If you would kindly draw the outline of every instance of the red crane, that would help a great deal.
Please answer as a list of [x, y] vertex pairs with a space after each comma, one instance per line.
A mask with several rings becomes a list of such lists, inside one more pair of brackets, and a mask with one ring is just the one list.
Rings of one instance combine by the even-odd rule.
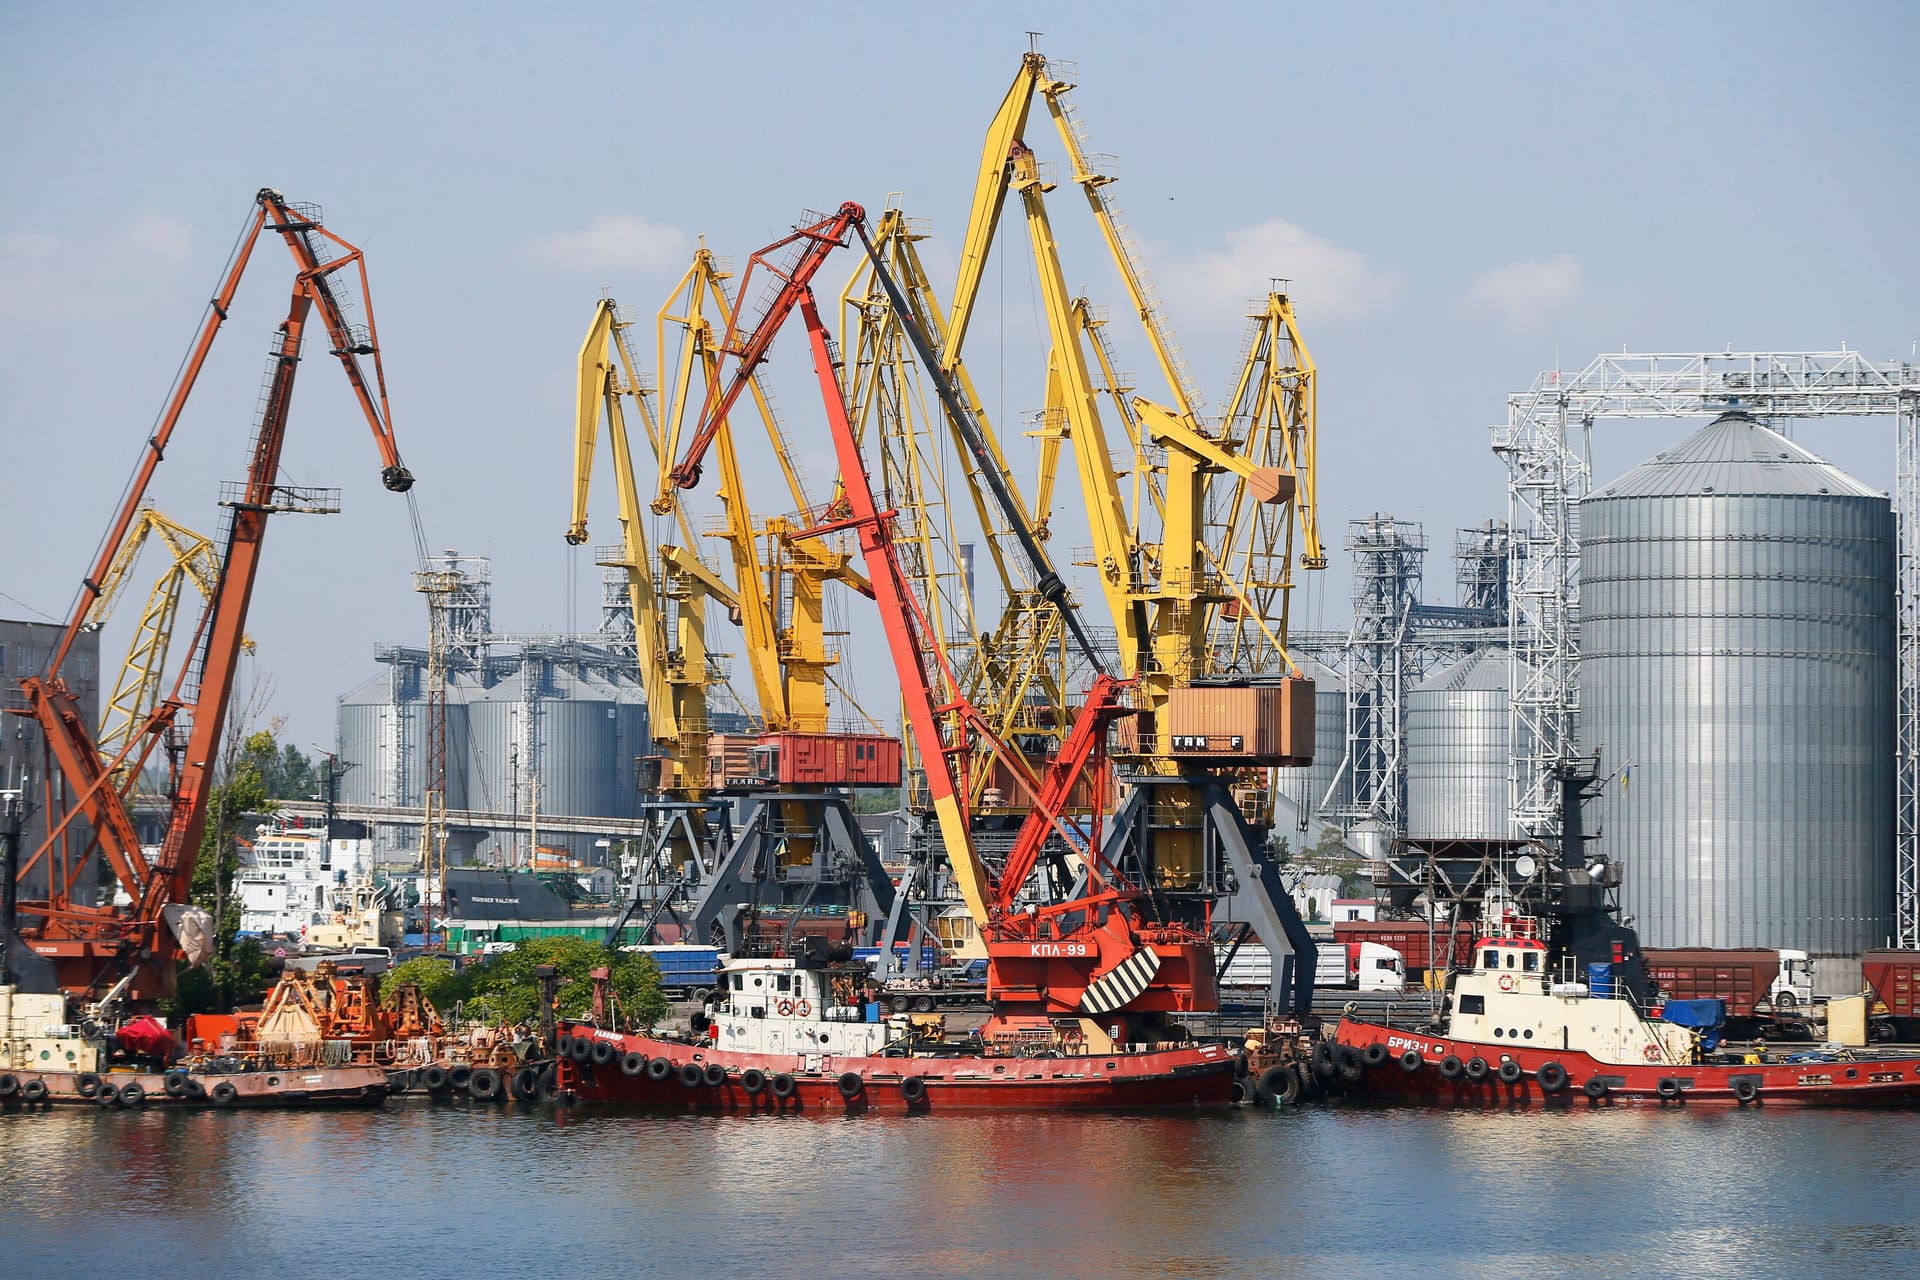
[[[396, 451], [362, 251], [323, 227], [316, 207], [290, 203], [276, 190], [261, 189], [248, 229], [226, 273], [59, 643], [42, 675], [22, 678], [27, 714], [41, 724], [50, 761], [43, 787], [49, 834], [22, 862], [19, 879], [41, 866], [47, 885], [45, 899], [21, 899], [21, 912], [39, 923], [20, 931], [33, 952], [52, 962], [59, 986], [74, 994], [96, 993], [132, 973], [127, 999], [151, 1001], [171, 992], [181, 944], [180, 909], [188, 900], [268, 517], [278, 511], [333, 511], [329, 491], [296, 489], [276, 483], [292, 392], [310, 315], [315, 312], [373, 432], [387, 489], [405, 493], [414, 482]], [[297, 264], [291, 303], [274, 342], [244, 483], [227, 486], [228, 528], [225, 532], [218, 591], [209, 599], [171, 691], [112, 761], [101, 759], [91, 729], [62, 674], [63, 665], [142, 502], [263, 230], [279, 234]], [[143, 855], [130, 811], [131, 790], [148, 760], [164, 742], [169, 748], [171, 806], [165, 836], [151, 866]], [[133, 904], [123, 909], [75, 901], [74, 881], [97, 848]], [[366, 309], [365, 325], [349, 324], [343, 311], [341, 274], [351, 267]], [[371, 379], [361, 357], [371, 357]]]
[[[1129, 681], [1098, 674], [1059, 754], [1041, 780], [962, 695], [920, 607], [893, 541], [894, 511], [880, 509], [846, 406], [834, 347], [808, 281], [830, 251], [857, 233], [950, 412], [961, 411], [883, 261], [867, 240], [862, 207], [847, 202], [834, 217], [819, 220], [753, 256], [755, 262], [796, 239], [804, 241], [801, 268], [787, 273], [751, 338], [752, 361], [763, 360], [780, 323], [798, 310], [808, 331], [814, 367], [841, 471], [843, 506], [809, 533], [856, 530], [902, 693], [907, 726], [927, 770], [929, 792], [957, 884], [983, 934], [989, 953], [988, 997], [996, 1011], [987, 1028], [989, 1036], [1054, 1031], [1063, 1019], [1088, 1038], [1130, 1039], [1150, 1017], [1214, 1007], [1213, 955], [1204, 932], [1137, 919], [1140, 892], [1102, 862], [1097, 821], [1091, 833], [1075, 832], [1064, 817], [1068, 798], [1086, 769], [1104, 757], [1107, 728], [1131, 711], [1121, 702]], [[1009, 763], [1031, 806], [1006, 863], [997, 876], [985, 866], [971, 843], [963, 793], [950, 762], [984, 748]], [[1018, 898], [1048, 839], [1057, 834], [1081, 855], [1086, 871], [1086, 890], [1066, 902], [1024, 905]], [[696, 483], [703, 430], [671, 477], [683, 487]], [[1110, 1016], [1128, 1025], [1112, 1037]], [[720, 413], [731, 402], [719, 391]]]

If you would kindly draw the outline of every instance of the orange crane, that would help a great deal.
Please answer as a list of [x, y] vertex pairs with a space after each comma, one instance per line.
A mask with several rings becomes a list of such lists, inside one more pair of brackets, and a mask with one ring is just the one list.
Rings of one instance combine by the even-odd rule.
[[[21, 898], [20, 910], [39, 922], [19, 931], [33, 951], [51, 962], [59, 987], [73, 994], [95, 993], [129, 976], [128, 1001], [152, 1002], [173, 990], [176, 960], [207, 928], [186, 906], [205, 828], [214, 773], [269, 516], [279, 512], [336, 512], [337, 493], [281, 485], [277, 476], [296, 373], [310, 317], [316, 310], [332, 355], [337, 357], [376, 440], [385, 488], [404, 494], [414, 484], [394, 442], [362, 251], [323, 227], [317, 206], [288, 202], [278, 190], [261, 189], [254, 212], [83, 588], [74, 612], [43, 674], [21, 678], [26, 710], [41, 727], [51, 760], [44, 786], [49, 833], [20, 866], [21, 883], [39, 866], [47, 881], [44, 898]], [[263, 231], [280, 236], [297, 265], [290, 305], [273, 343], [244, 481], [226, 487], [227, 524], [219, 550], [219, 586], [200, 617], [190, 651], [166, 695], [112, 757], [104, 760], [61, 669], [138, 512]], [[165, 836], [151, 865], [142, 851], [130, 811], [129, 788], [162, 743], [170, 748], [171, 804]], [[75, 896], [75, 881], [96, 848], [131, 901], [130, 910], [85, 904]], [[367, 323], [350, 324], [343, 307], [356, 280]]]

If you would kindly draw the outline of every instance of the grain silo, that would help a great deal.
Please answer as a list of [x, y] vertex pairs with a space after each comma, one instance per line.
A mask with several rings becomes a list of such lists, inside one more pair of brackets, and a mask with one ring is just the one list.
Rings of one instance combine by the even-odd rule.
[[[1325, 825], [1338, 825], [1337, 813], [1348, 804], [1351, 792], [1349, 776], [1342, 768], [1345, 754], [1346, 722], [1346, 686], [1342, 675], [1306, 655], [1295, 655], [1301, 674], [1315, 682], [1315, 739], [1313, 764], [1304, 768], [1277, 769], [1279, 794], [1292, 808], [1282, 810], [1281, 821], [1304, 822], [1305, 844], [1312, 845]], [[1335, 789], [1330, 799], [1329, 786]]]
[[1491, 646], [1477, 650], [1422, 682], [1406, 698], [1405, 746], [1407, 839], [1416, 843], [1505, 842], [1522, 838], [1510, 820], [1509, 765], [1511, 754], [1509, 653], [1505, 648]]
[[1895, 702], [1894, 523], [1888, 499], [1741, 412], [1731, 412], [1582, 501], [1582, 741], [1616, 777], [1588, 822], [1604, 834], [1598, 849], [1622, 864], [1622, 905], [1648, 946], [1802, 948], [1818, 956], [1853, 956], [1888, 937], [1893, 913]]

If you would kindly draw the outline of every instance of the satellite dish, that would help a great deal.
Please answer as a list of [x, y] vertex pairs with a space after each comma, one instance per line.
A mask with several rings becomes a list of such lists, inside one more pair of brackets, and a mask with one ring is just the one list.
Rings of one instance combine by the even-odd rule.
[[1534, 876], [1538, 869], [1538, 865], [1534, 857], [1528, 854], [1522, 854], [1515, 860], [1514, 869], [1517, 875], [1523, 879], [1528, 879]]

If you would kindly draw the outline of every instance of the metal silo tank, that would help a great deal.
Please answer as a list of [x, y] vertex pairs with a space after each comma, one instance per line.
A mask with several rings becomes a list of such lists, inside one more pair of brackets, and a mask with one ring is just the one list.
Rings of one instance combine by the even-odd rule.
[[1622, 863], [1622, 905], [1650, 946], [1802, 948], [1816, 955], [1851, 957], [1883, 940], [1892, 928], [1895, 651], [1893, 519], [1888, 499], [1743, 414], [1730, 413], [1582, 502], [1582, 740], [1618, 778], [1596, 805], [1602, 853]]
[[[524, 815], [527, 807], [526, 782], [520, 755], [521, 694], [517, 667], [504, 668], [490, 659], [482, 675], [463, 687], [467, 723], [466, 762], [467, 807], [484, 812]], [[493, 842], [481, 841], [483, 854], [495, 846], [503, 853], [512, 847], [511, 820], [495, 830]]]
[[1505, 648], [1489, 647], [1474, 652], [1418, 685], [1406, 698], [1407, 838], [1417, 841], [1505, 841], [1520, 838], [1511, 822], [1508, 776], [1511, 753], [1509, 656]]
[[[1324, 809], [1334, 811], [1346, 804], [1351, 790], [1347, 775], [1341, 768], [1345, 751], [1346, 721], [1346, 688], [1343, 676], [1310, 657], [1295, 655], [1303, 675], [1315, 681], [1315, 739], [1313, 764], [1305, 768], [1277, 770], [1279, 794], [1293, 803], [1293, 812], [1280, 815], [1283, 822], [1303, 816], [1307, 824], [1305, 841], [1309, 844], [1316, 840], [1322, 827], [1332, 820], [1321, 817]], [[1328, 789], [1338, 776], [1340, 781], [1330, 802], [1327, 798]]]

